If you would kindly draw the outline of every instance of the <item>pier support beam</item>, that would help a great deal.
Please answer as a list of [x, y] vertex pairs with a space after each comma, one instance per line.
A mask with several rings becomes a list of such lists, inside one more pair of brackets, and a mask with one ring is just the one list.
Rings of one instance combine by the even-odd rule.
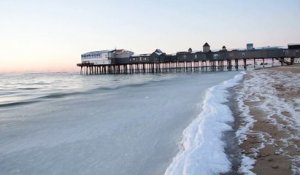
[[232, 69], [232, 64], [230, 59], [228, 59], [227, 62], [227, 70], [231, 71]]
[[282, 57], [281, 59], [280, 57], [281, 66], [285, 65], [284, 64], [284, 57]]
[[247, 70], [247, 59], [243, 59], [244, 65], [244, 69]]
[[294, 57], [290, 57], [292, 58], [289, 60], [291, 60], [290, 64], [293, 65], [294, 63]]
[[238, 59], [235, 59], [235, 69], [238, 70], [239, 64], [238, 63]]

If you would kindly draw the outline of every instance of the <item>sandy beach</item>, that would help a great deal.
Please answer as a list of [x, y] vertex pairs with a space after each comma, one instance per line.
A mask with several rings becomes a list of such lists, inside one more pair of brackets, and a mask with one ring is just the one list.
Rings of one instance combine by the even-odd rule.
[[235, 109], [238, 116], [237, 127], [237, 135], [239, 139], [243, 159], [242, 163], [248, 170], [240, 170], [244, 173], [248, 171], [258, 174], [287, 175], [300, 173], [300, 133], [299, 121], [300, 101], [300, 65], [292, 65], [294, 66], [277, 67], [259, 70], [251, 71], [246, 74], [242, 83], [234, 89], [236, 96], [235, 105], [239, 107], [238, 111]]

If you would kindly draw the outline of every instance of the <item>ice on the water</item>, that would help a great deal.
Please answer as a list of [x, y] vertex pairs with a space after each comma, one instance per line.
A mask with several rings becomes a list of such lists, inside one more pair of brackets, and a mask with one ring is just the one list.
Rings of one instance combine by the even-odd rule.
[[[182, 136], [182, 132], [199, 114], [199, 104], [203, 101], [205, 92], [208, 88], [216, 85], [225, 80], [232, 78], [237, 72], [221, 72], [223, 73], [191, 74], [140, 75], [100, 76], [74, 76], [66, 81], [60, 81], [60, 87], [51, 88], [52, 79], [47, 85], [40, 87], [39, 91], [30, 90], [18, 91], [16, 95], [25, 93], [31, 98], [30, 94], [47, 97], [50, 93], [71, 93], [71, 95], [55, 96], [51, 98], [45, 98], [37, 103], [0, 107], [0, 174], [28, 174], [32, 175], [39, 174], [73, 174], [148, 175], [163, 174], [178, 151], [178, 143]], [[216, 124], [221, 128], [211, 127], [212, 131], [206, 135], [204, 143], [211, 144], [215, 141], [211, 148], [223, 152], [223, 143], [218, 141], [222, 130], [231, 129], [225, 122], [229, 119], [226, 113], [226, 117], [217, 119], [213, 114], [209, 126]], [[221, 153], [213, 155], [226, 163], [222, 165], [213, 164], [206, 168], [209, 172], [214, 165], [219, 170], [224, 170], [228, 168], [228, 162], [225, 158], [225, 154]], [[110, 88], [102, 88], [103, 86], [110, 87], [113, 81], [122, 86]], [[66, 89], [62, 87], [77, 84], [76, 89]], [[228, 108], [222, 105], [217, 107], [228, 113]], [[223, 100], [214, 101], [207, 98], [205, 99], [214, 103], [222, 102]], [[69, 76], [64, 76], [57, 79], [63, 80]], [[26, 76], [22, 76], [26, 84]], [[48, 77], [44, 74], [42, 79]], [[31, 78], [27, 77], [29, 84]], [[217, 87], [213, 90], [220, 91]], [[206, 127], [203, 131], [210, 129]], [[44, 87], [47, 91], [42, 91]], [[82, 93], [72, 93], [78, 91]], [[209, 160], [214, 162], [214, 158]]]

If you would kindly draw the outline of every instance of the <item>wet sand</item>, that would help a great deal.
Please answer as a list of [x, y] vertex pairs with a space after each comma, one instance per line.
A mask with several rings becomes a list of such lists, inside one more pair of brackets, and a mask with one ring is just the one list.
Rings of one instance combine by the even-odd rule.
[[[294, 119], [299, 109], [300, 90], [299, 83], [300, 79], [296, 79], [300, 76], [300, 65], [295, 65], [291, 66], [279, 67], [250, 72], [244, 77], [244, 81], [241, 86], [236, 87], [235, 91], [238, 91], [246, 85], [242, 85], [247, 81], [250, 81], [254, 78], [263, 80], [267, 77], [268, 84], [263, 84], [261, 88], [271, 88], [272, 90], [271, 94], [280, 100], [282, 106], [284, 105], [291, 106], [291, 110], [278, 110], [275, 104], [272, 106], [272, 100], [258, 92], [252, 89], [253, 94], [244, 100], [244, 105], [246, 105], [249, 110], [249, 114], [255, 119], [255, 121], [247, 134], [247, 138], [240, 146], [243, 154], [251, 158], [256, 160], [251, 171], [257, 174], [287, 175], [300, 173], [299, 170], [300, 145], [299, 134], [299, 126]], [[245, 122], [238, 110], [237, 128], [242, 127]], [[292, 80], [297, 81], [296, 83], [290, 82]], [[290, 111], [294, 109], [296, 113]], [[261, 73], [264, 76], [260, 76]]]

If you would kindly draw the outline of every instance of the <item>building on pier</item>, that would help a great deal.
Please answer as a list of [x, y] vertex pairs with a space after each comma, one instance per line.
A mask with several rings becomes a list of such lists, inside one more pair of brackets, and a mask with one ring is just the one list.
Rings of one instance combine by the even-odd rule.
[[149, 54], [143, 54], [135, 55], [133, 52], [122, 49], [118, 50], [110, 50], [90, 52], [81, 55], [82, 62], [76, 65], [81, 67], [81, 72], [86, 72], [86, 74], [120, 73], [149, 72], [161, 72], [163, 71], [187, 69], [192, 70], [200, 68], [206, 70], [208, 66], [214, 71], [218, 66], [222, 71], [225, 65], [229, 71], [234, 66], [237, 70], [241, 62], [245, 70], [248, 64], [253, 61], [252, 65], [257, 65], [257, 60], [262, 60], [263, 64], [266, 59], [271, 60], [274, 64], [274, 60], [278, 60], [282, 65], [287, 64], [292, 64], [299, 61], [300, 57], [300, 45], [298, 44], [289, 45], [285, 48], [277, 47], [249, 48], [241, 49], [227, 50], [224, 45], [220, 51], [211, 51], [209, 46], [206, 42], [203, 47], [204, 51], [199, 51], [193, 52], [191, 48], [186, 51], [178, 52], [175, 54], [167, 54], [159, 49], [157, 49], [153, 52]]
[[248, 51], [249, 50], [253, 50], [254, 48], [254, 47], [253, 43], [247, 43], [246, 47]]
[[[162, 52], [160, 49], [156, 49], [155, 51], [150, 54], [145, 54], [133, 55], [127, 58], [128, 59], [123, 59], [122, 61], [126, 61], [127, 60], [127, 63], [132, 63], [130, 64], [139, 63], [153, 63], [166, 62], [168, 57], [166, 53]], [[120, 63], [119, 61], [118, 63]]]
[[210, 45], [206, 42], [203, 46], [203, 52], [210, 52], [211, 50], [210, 49]]
[[96, 65], [105, 64], [111, 64], [111, 58], [110, 60], [111, 55], [111, 51], [109, 50], [103, 50], [101, 51], [94, 51], [85, 53], [81, 55], [81, 62], [87, 64], [92, 64]]
[[103, 56], [99, 56], [99, 52], [95, 52], [84, 54], [84, 59], [82, 59], [82, 64], [105, 65], [110, 65], [132, 64], [155, 63], [178, 62], [189, 62], [198, 61], [221, 60], [246, 59], [251, 59], [274, 58], [298, 58], [300, 53], [300, 49], [292, 49], [290, 48], [298, 48], [294, 45], [289, 47], [290, 49], [286, 48], [271, 47], [259, 48], [248, 50], [247, 49], [241, 50], [228, 50], [223, 46], [222, 50], [205, 52], [200, 51], [192, 53], [190, 49], [186, 51], [177, 52], [175, 55], [167, 54], [159, 49], [156, 50], [150, 54], [144, 54], [134, 55], [133, 52], [128, 52], [120, 51], [126, 54], [116, 54], [117, 52], [112, 51], [108, 52]]
[[122, 49], [115, 49], [113, 50], [105, 50], [88, 52], [81, 55], [81, 63], [86, 64], [100, 65], [111, 64], [115, 64], [119, 62], [127, 62], [127, 59], [133, 55], [134, 53], [131, 51], [126, 50]]
[[226, 46], [223, 46], [221, 51], [227, 51]]
[[110, 59], [112, 60], [112, 64], [116, 64], [123, 61], [123, 62], [128, 61], [128, 58], [132, 56], [133, 54], [134, 56], [134, 52], [123, 49], [116, 49], [111, 51], [111, 55]]
[[150, 62], [157, 63], [161, 62], [165, 62], [166, 57], [166, 53], [162, 52], [160, 49], [156, 49], [150, 56]]
[[300, 44], [288, 44], [288, 49], [296, 49], [300, 50]]

